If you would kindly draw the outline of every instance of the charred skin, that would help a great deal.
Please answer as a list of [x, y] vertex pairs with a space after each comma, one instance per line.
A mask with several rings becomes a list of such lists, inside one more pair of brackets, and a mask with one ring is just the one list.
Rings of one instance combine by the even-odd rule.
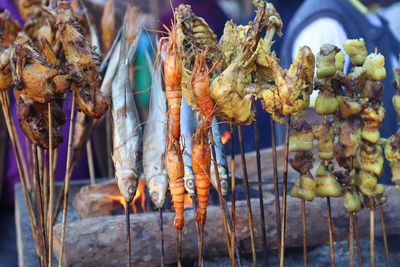
[[[36, 144], [42, 148], [49, 149], [49, 134], [48, 107], [47, 103], [43, 104], [30, 99], [27, 95], [16, 92], [15, 94], [17, 105], [16, 103], [18, 117], [21, 128], [32, 144]], [[65, 123], [65, 116], [61, 107], [56, 102], [52, 101], [52, 122], [53, 148], [55, 148], [63, 141], [63, 137], [60, 131], [60, 127]]]
[[196, 190], [198, 202], [198, 209], [196, 215], [196, 221], [202, 224], [205, 224], [209, 193], [210, 189], [210, 170], [211, 160], [210, 147], [208, 143], [208, 133], [205, 128], [205, 124], [203, 124], [197, 128], [196, 132], [193, 137], [192, 152], [192, 166], [195, 178]]
[[180, 136], [180, 112], [182, 93], [181, 83], [182, 79], [182, 56], [178, 45], [176, 41], [176, 35], [177, 27], [174, 23], [172, 26], [170, 34], [168, 38], [168, 42], [166, 45], [166, 54], [164, 68], [164, 79], [166, 87], [166, 96], [168, 103], [168, 111], [171, 118], [171, 128], [172, 136], [175, 140], [179, 140]]
[[60, 39], [64, 50], [68, 68], [74, 81], [72, 88], [79, 109], [87, 115], [97, 119], [101, 118], [106, 112], [108, 108], [108, 102], [103, 96], [100, 90], [101, 77], [97, 69], [99, 65], [98, 56], [89, 42], [87, 42], [81, 27], [76, 20], [76, 18], [72, 15], [72, 11], [68, 9], [59, 9], [57, 12], [57, 23], [60, 35]]
[[169, 184], [170, 190], [172, 197], [172, 201], [174, 205], [175, 212], [174, 227], [178, 230], [183, 229], [184, 225], [184, 194], [185, 192], [183, 175], [184, 177], [184, 167], [182, 155], [179, 142], [173, 138], [169, 138], [165, 155], [165, 164], [169, 180]]

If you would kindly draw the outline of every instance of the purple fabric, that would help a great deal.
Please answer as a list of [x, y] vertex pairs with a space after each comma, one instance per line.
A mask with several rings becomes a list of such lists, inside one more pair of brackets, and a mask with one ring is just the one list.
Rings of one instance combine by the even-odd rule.
[[9, 10], [10, 13], [12, 17], [16, 20], [17, 20], [22, 26], [24, 22], [23, 20], [19, 14], [18, 10], [15, 6], [12, 0], [0, 0], [0, 9], [5, 9]]
[[[20, 180], [13, 150], [10, 145], [7, 152], [7, 157], [5, 160], [6, 165], [5, 172], [4, 184], [7, 204], [13, 205], [14, 201], [14, 185], [20, 182]], [[64, 104], [64, 109], [67, 121], [65, 125], [61, 129], [64, 138], [64, 142], [58, 146], [58, 156], [55, 175], [55, 181], [61, 181], [64, 179], [67, 156], [67, 147], [68, 137], [69, 121], [71, 110], [71, 99]], [[78, 165], [76, 166], [71, 179], [83, 179], [89, 177], [86, 154], [85, 151]], [[18, 118], [16, 114], [16, 107], [13, 95], [10, 90], [11, 102], [11, 108], [13, 117], [16, 124], [18, 134], [24, 154], [27, 155], [26, 148], [25, 135], [19, 125]], [[13, 17], [23, 24], [23, 20], [19, 15], [17, 10], [11, 0], [0, 0], [0, 9], [8, 9]]]
[[[228, 19], [226, 15], [218, 5], [216, 0], [173, 0], [172, 3], [173, 8], [175, 8], [181, 4], [190, 4], [194, 13], [199, 16], [204, 18], [209, 25], [217, 36], [220, 37], [222, 36], [225, 23]], [[169, 5], [163, 10], [160, 16], [160, 20], [164, 25], [170, 26], [171, 22], [173, 19], [173, 11]], [[165, 30], [164, 28], [160, 27], [161, 30]]]
[[[58, 156], [55, 175], [55, 181], [61, 181], [64, 179], [66, 163], [67, 159], [67, 148], [68, 138], [69, 122], [71, 111], [70, 109], [71, 105], [71, 100], [68, 100], [64, 105], [64, 109], [67, 121], [65, 125], [63, 125], [61, 130], [64, 137], [64, 142], [58, 146]], [[14, 200], [14, 185], [20, 182], [20, 178], [19, 176], [14, 153], [10, 146], [7, 153], [6, 163], [5, 180], [6, 198], [7, 204], [13, 205]], [[84, 179], [89, 177], [89, 173], [88, 171], [86, 153], [84, 152], [80, 161], [78, 165], [76, 166], [71, 179]], [[16, 107], [14, 97], [11, 102], [11, 105], [13, 117], [16, 124], [18, 135], [21, 141], [21, 145], [25, 155], [27, 155], [26, 150], [25, 134], [24, 134], [19, 125], [18, 118], [16, 115]]]

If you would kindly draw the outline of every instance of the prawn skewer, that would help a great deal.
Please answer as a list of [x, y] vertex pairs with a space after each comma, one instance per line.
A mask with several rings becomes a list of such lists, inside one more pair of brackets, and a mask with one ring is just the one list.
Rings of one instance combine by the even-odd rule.
[[164, 79], [166, 87], [166, 96], [168, 104], [168, 113], [170, 121], [167, 122], [170, 124], [166, 138], [166, 143], [165, 164], [169, 180], [169, 186], [172, 197], [172, 201], [174, 205], [175, 211], [174, 227], [178, 230], [178, 266], [181, 266], [181, 231], [184, 225], [184, 195], [185, 191], [184, 182], [184, 166], [181, 147], [180, 146], [180, 138], [181, 134], [180, 129], [180, 119], [182, 92], [181, 86], [182, 76], [182, 58], [177, 41], [177, 25], [173, 23], [171, 30], [165, 26], [169, 34], [167, 43], [164, 45], [162, 50], [165, 51], [164, 72]]

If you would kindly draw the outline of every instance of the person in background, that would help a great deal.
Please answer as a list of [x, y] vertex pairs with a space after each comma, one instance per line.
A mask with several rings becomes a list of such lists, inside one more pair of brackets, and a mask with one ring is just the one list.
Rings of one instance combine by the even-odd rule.
[[[394, 133], [398, 130], [398, 126], [395, 122], [397, 115], [392, 104], [392, 97], [394, 93], [394, 89], [391, 84], [394, 79], [392, 68], [399, 65], [400, 44], [396, 39], [390, 30], [387, 21], [380, 17], [376, 12], [379, 6], [387, 6], [399, 1], [391, 0], [383, 0], [379, 1], [367, 0], [306, 0], [296, 12], [287, 29], [284, 33], [284, 40], [281, 51], [280, 56], [282, 66], [287, 69], [297, 53], [299, 47], [306, 45], [310, 47], [314, 54], [318, 53], [320, 48], [323, 44], [328, 43], [335, 45], [343, 50], [343, 44], [346, 39], [364, 38], [366, 46], [369, 52], [373, 52], [375, 48], [378, 48], [378, 52], [385, 56], [385, 65], [387, 72], [387, 77], [383, 81], [385, 87], [383, 101], [386, 112], [381, 131], [381, 136], [386, 138]], [[389, 182], [390, 171], [386, 168], [384, 182]], [[349, 58], [346, 59], [345, 71], [350, 67]], [[283, 135], [282, 128], [277, 135]]]

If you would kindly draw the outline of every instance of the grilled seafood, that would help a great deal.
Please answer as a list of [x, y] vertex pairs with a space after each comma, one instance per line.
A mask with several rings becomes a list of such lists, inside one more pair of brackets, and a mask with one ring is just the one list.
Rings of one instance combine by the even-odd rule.
[[[151, 69], [153, 79], [152, 84], [150, 110], [147, 124], [145, 125], [143, 139], [143, 146], [147, 148], [143, 151], [143, 169], [146, 182], [151, 199], [156, 208], [162, 208], [164, 204], [168, 183], [168, 179], [163, 158], [165, 153], [166, 145], [164, 137], [166, 130], [166, 118], [165, 114], [166, 106], [166, 99], [165, 94], [162, 89], [161, 69], [157, 66], [156, 69]], [[151, 60], [148, 60], [148, 65], [152, 66]]]
[[[129, 79], [129, 62], [131, 62], [131, 58], [127, 58], [127, 52], [126, 42], [122, 42], [121, 48], [120, 61], [117, 73], [112, 85], [112, 108], [113, 148], [113, 153], [112, 157], [114, 162], [115, 174], [120, 191], [126, 201], [131, 202], [135, 195], [142, 166], [142, 131], [138, 113], [134, 99], [131, 93], [131, 89]], [[125, 40], [125, 33], [122, 33], [122, 40]]]
[[166, 143], [165, 164], [169, 180], [169, 186], [172, 197], [172, 201], [174, 205], [175, 211], [174, 227], [178, 230], [182, 229], [184, 225], [184, 194], [185, 190], [184, 183], [184, 165], [182, 156], [182, 152], [180, 144], [181, 131], [180, 126], [180, 119], [182, 95], [181, 85], [182, 75], [182, 59], [181, 50], [177, 41], [177, 25], [173, 23], [171, 30], [169, 30], [168, 42], [161, 49], [165, 51], [164, 72], [164, 79], [166, 87], [166, 96], [168, 104], [168, 114], [170, 119], [168, 131], [166, 134]]
[[210, 170], [211, 160], [210, 147], [208, 143], [208, 130], [206, 129], [207, 125], [203, 122], [197, 129], [193, 137], [192, 152], [192, 165], [195, 178], [196, 190], [197, 197], [198, 201], [198, 209], [196, 215], [196, 221], [202, 224], [205, 224], [209, 193], [210, 189]]
[[[204, 19], [194, 14], [190, 5], [181, 4], [176, 8], [175, 12], [177, 27], [177, 39], [182, 49], [182, 89], [186, 102], [194, 109], [198, 108], [193, 93], [189, 88], [191, 82], [190, 81], [195, 63], [195, 55], [203, 51], [207, 50], [205, 61], [209, 69], [216, 64], [221, 56], [221, 53], [219, 49], [217, 37]], [[215, 78], [220, 71], [219, 67], [210, 72], [211, 80]]]

